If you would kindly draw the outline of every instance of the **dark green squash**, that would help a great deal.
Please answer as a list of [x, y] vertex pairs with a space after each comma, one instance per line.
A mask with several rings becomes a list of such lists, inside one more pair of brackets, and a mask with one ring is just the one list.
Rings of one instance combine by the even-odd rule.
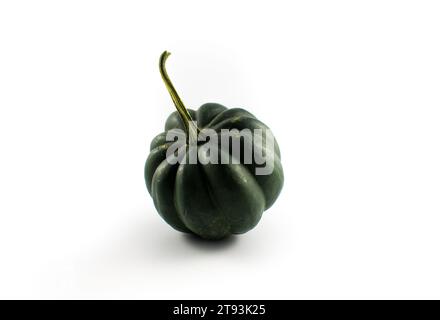
[[[165, 67], [165, 62], [170, 53], [164, 52], [161, 57], [159, 65], [162, 77], [177, 110], [168, 117], [165, 126], [165, 131], [154, 138], [150, 146], [150, 152], [145, 167], [145, 178], [148, 191], [152, 197], [156, 208], [164, 220], [175, 229], [184, 232], [193, 233], [205, 239], [220, 239], [232, 234], [239, 234], [247, 232], [256, 226], [262, 215], [276, 200], [283, 186], [283, 171], [280, 160], [280, 152], [276, 139], [272, 148], [267, 148], [263, 141], [251, 140], [250, 148], [261, 148], [266, 157], [274, 161], [274, 169], [270, 175], [256, 175], [254, 170], [258, 165], [254, 162], [246, 163], [240, 158], [240, 164], [189, 164], [181, 163], [171, 164], [166, 159], [167, 148], [174, 142], [166, 141], [166, 133], [171, 130], [180, 129], [187, 133], [191, 125], [191, 121], [197, 121], [197, 129], [212, 128], [221, 136], [221, 129], [267, 129], [269, 128], [246, 110], [239, 108], [229, 109], [217, 103], [208, 103], [201, 106], [197, 111], [185, 108], [167, 74]], [[190, 150], [187, 140], [178, 147], [184, 149], [183, 157], [187, 157]], [[240, 149], [244, 150], [245, 139], [241, 139]], [[196, 151], [203, 143], [196, 145]], [[220, 153], [228, 151], [221, 150]]]

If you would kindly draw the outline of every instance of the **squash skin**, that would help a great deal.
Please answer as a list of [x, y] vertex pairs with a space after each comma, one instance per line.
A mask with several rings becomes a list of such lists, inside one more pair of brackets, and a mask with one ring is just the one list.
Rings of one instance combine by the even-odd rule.
[[[274, 171], [269, 175], [255, 175], [256, 163], [245, 164], [240, 159], [240, 164], [188, 164], [184, 163], [170, 164], [166, 159], [167, 148], [174, 142], [166, 142], [166, 132], [177, 128], [185, 131], [185, 127], [177, 110], [171, 114], [166, 121], [165, 130], [153, 139], [150, 146], [150, 152], [145, 167], [145, 179], [148, 191], [152, 197], [155, 207], [163, 219], [176, 230], [183, 232], [191, 233], [210, 240], [221, 239], [232, 234], [242, 234], [254, 228], [259, 222], [264, 211], [272, 205], [280, 194], [284, 180], [279, 147], [275, 139], [273, 149], [266, 150], [263, 143], [255, 147], [264, 149], [266, 156], [273, 157], [274, 163]], [[246, 110], [239, 108], [228, 109], [218, 103], [208, 103], [201, 106], [197, 111], [188, 109], [192, 117], [196, 121], [199, 128], [212, 128], [221, 136], [220, 129], [267, 129], [269, 128]], [[185, 149], [184, 157], [188, 157], [188, 147], [185, 143], [178, 147]], [[202, 153], [198, 157], [205, 157]], [[225, 151], [219, 149], [221, 153]]]

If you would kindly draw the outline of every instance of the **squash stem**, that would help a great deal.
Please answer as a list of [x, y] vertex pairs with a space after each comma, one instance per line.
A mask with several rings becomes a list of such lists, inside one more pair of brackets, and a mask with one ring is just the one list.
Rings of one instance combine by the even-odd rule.
[[175, 106], [181, 118], [184, 123], [187, 133], [189, 133], [191, 128], [189, 128], [193, 126], [192, 118], [190, 114], [184, 104], [180, 98], [169, 77], [166, 70], [165, 65], [168, 56], [172, 53], [165, 51], [160, 55], [159, 66], [161, 76]]

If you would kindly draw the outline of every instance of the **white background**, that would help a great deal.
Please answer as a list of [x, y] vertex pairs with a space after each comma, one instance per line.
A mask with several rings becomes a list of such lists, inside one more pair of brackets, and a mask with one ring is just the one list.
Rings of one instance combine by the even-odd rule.
[[[0, 13], [0, 298], [336, 298], [440, 298], [440, 5], [438, 1], [167, 1], [1, 1]], [[244, 235], [215, 243], [200, 242], [174, 231], [159, 218], [144, 185], [143, 168], [151, 139], [162, 130], [165, 119], [174, 108], [160, 78], [157, 65], [160, 53], [165, 49], [173, 52], [168, 61], [168, 71], [187, 106], [196, 107], [210, 101], [247, 109], [271, 127], [281, 147], [286, 183], [277, 203], [264, 216], [257, 228]]]

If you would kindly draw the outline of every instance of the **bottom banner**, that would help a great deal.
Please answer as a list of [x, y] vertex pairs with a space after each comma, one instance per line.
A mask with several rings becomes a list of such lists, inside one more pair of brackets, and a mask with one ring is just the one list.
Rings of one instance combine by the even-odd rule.
[[98, 317], [109, 316], [119, 318], [135, 317], [149, 319], [259, 319], [279, 319], [299, 317], [334, 317], [352, 319], [360, 316], [370, 318], [382, 317], [411, 316], [419, 318], [425, 315], [436, 315], [438, 308], [438, 301], [378, 301], [370, 300], [366, 301], [358, 300], [347, 301], [341, 300], [332, 301], [326, 300], [315, 301], [307, 300], [202, 300], [117, 300], [100, 301], [96, 300], [69, 300], [15, 301], [1, 301], [3, 314], [8, 311], [17, 316], [39, 316], [59, 318], [64, 316], [75, 317]]

